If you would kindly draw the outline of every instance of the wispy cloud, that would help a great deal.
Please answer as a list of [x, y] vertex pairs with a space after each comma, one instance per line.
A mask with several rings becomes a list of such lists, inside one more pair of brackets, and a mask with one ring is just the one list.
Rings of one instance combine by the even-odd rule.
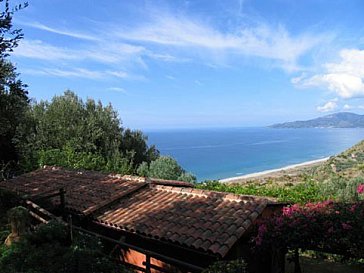
[[118, 78], [124, 79], [128, 77], [128, 74], [126, 72], [122, 71], [107, 71], [106, 73], [110, 75], [114, 76]]
[[115, 71], [107, 70], [105, 71], [93, 70], [82, 68], [65, 69], [63, 68], [37, 68], [35, 69], [22, 69], [22, 73], [30, 75], [38, 75], [58, 77], [69, 78], [79, 78], [96, 79], [101, 80], [115, 77], [123, 79], [132, 79], [137, 76], [130, 75], [122, 71]]
[[24, 69], [23, 68], [22, 73], [30, 75], [36, 75], [51, 76], [55, 77], [72, 78], [79, 78], [96, 79], [100, 79], [104, 78], [106, 74], [102, 72], [98, 71], [94, 71], [82, 68], [67, 69], [49, 68], [39, 68], [37, 69]]
[[166, 75], [165, 77], [170, 80], [176, 80], [176, 77], [170, 75]]
[[20, 42], [19, 46], [15, 49], [13, 54], [14, 56], [30, 58], [44, 60], [48, 60], [52, 61], [59, 60], [71, 60], [80, 59], [81, 56], [78, 51], [73, 50], [56, 46], [50, 45], [39, 40], [24, 40]]
[[126, 94], [127, 92], [124, 88], [118, 87], [112, 87], [108, 88], [108, 90], [117, 92]]
[[91, 45], [87, 48], [65, 48], [51, 45], [39, 40], [23, 40], [14, 51], [13, 55], [16, 56], [49, 61], [66, 60], [84, 60], [84, 59], [96, 61], [102, 63], [119, 63], [132, 60], [139, 56], [144, 52], [144, 48], [140, 46], [136, 46], [120, 43], [116, 43], [106, 48], [101, 45]]
[[194, 83], [199, 86], [203, 86], [203, 83], [201, 81], [197, 80], [195, 80]]
[[159, 53], [148, 52], [146, 55], [151, 58], [153, 59], [160, 60], [166, 62], [177, 62], [181, 63], [186, 62], [188, 62], [192, 59], [186, 58], [173, 56], [169, 54]]
[[64, 29], [59, 29], [55, 28], [42, 24], [38, 22], [17, 22], [21, 25], [22, 25], [53, 33], [54, 33], [79, 39], [94, 41], [99, 41], [100, 39], [96, 36], [94, 36], [86, 34], [80, 32], [76, 32]]
[[239, 26], [232, 32], [221, 31], [212, 26], [192, 18], [180, 16], [178, 17], [165, 14], [157, 14], [152, 21], [132, 29], [124, 29], [120, 31], [116, 31], [115, 35], [123, 39], [136, 42], [140, 42], [172, 47], [185, 48], [198, 48], [210, 50], [210, 54], [215, 54], [219, 51], [228, 54], [237, 54], [249, 56], [265, 58], [279, 61], [283, 64], [285, 68], [291, 69], [295, 67], [298, 59], [310, 50], [322, 43], [332, 39], [332, 34], [327, 34], [315, 35], [307, 33], [299, 35], [293, 36], [281, 25], [274, 27], [269, 26], [263, 23], [256, 26]]
[[354, 49], [344, 49], [339, 52], [340, 60], [341, 61], [333, 63], [328, 63], [323, 65], [323, 72], [321, 73], [309, 76], [303, 75], [300, 77], [292, 79], [292, 82], [296, 85], [302, 87], [319, 87], [326, 88], [335, 93], [341, 98], [348, 99], [358, 97], [364, 97], [364, 50]]
[[[273, 65], [288, 71], [300, 70], [300, 58], [319, 45], [332, 39], [332, 35], [326, 34], [317, 35], [310, 33], [304, 33], [293, 35], [282, 25], [269, 25], [264, 22], [260, 22], [254, 25], [237, 25], [234, 30], [221, 29], [202, 19], [184, 15], [173, 16], [168, 13], [152, 12], [152, 16], [143, 18], [142, 23], [135, 26], [115, 24], [111, 26], [99, 23], [97, 28], [90, 28], [86, 34], [83, 30], [58, 28], [38, 22], [22, 22], [23, 25], [48, 32], [83, 40], [82, 43], [70, 43], [68, 47], [57, 46], [53, 43], [37, 40], [23, 40], [15, 51], [13, 55], [22, 58], [28, 58], [48, 62], [49, 66], [53, 65], [53, 71], [48, 69], [46, 75], [75, 76], [87, 77], [88, 64], [92, 62], [109, 67], [111, 72], [102, 71], [101, 75], [89, 78], [99, 79], [108, 76], [112, 76], [120, 79], [131, 78], [124, 74], [136, 68], [147, 70], [151, 60], [166, 63], [179, 63], [194, 62], [203, 64], [207, 66], [230, 67], [229, 60], [236, 65], [243, 65], [242, 58], [251, 57], [266, 59]], [[64, 61], [64, 66], [79, 67], [83, 64], [79, 61], [85, 61], [84, 71], [77, 71], [70, 69], [65, 73], [59, 72], [58, 61]], [[120, 73], [114, 71], [116, 67], [121, 67], [124, 71]], [[240, 1], [240, 6], [244, 3]]]

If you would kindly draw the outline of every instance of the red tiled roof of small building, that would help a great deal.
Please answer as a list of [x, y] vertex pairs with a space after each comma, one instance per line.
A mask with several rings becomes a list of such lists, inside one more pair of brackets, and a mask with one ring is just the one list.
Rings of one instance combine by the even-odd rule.
[[0, 183], [0, 187], [29, 195], [30, 199], [64, 188], [66, 192], [66, 208], [86, 215], [93, 214], [94, 222], [102, 226], [148, 237], [156, 240], [169, 242], [224, 257], [241, 236], [251, 227], [253, 222], [263, 211], [270, 201], [264, 198], [194, 189], [192, 184], [186, 182], [144, 178], [129, 176], [108, 175], [92, 171], [77, 171], [56, 167], [47, 167]]
[[167, 186], [160, 186], [156, 185], [140, 190], [129, 198], [123, 199], [117, 204], [105, 210], [103, 214], [95, 217], [95, 221], [110, 228], [123, 230], [149, 237], [154, 239], [167, 241], [224, 257], [231, 248], [262, 212], [267, 205], [268, 199], [244, 196], [187, 188], [178, 188]]

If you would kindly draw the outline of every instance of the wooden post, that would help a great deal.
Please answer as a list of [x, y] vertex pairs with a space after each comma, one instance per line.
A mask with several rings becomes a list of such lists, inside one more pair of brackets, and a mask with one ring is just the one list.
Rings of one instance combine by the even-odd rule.
[[72, 243], [73, 241], [73, 230], [72, 219], [72, 215], [70, 215], [68, 216], [69, 220], [69, 224], [70, 234], [70, 239]]
[[295, 249], [294, 256], [294, 273], [302, 273], [302, 271], [300, 265], [299, 257], [299, 253], [298, 249]]
[[270, 272], [273, 273], [280, 273], [284, 272], [285, 266], [285, 250], [280, 248], [272, 247], [270, 252], [271, 258], [271, 265]]
[[60, 198], [60, 206], [62, 214], [64, 213], [65, 207], [65, 192], [64, 188], [62, 188], [59, 190]]
[[146, 271], [144, 272], [149, 273], [151, 272], [151, 266], [150, 255], [146, 254], [146, 264], [145, 262]]

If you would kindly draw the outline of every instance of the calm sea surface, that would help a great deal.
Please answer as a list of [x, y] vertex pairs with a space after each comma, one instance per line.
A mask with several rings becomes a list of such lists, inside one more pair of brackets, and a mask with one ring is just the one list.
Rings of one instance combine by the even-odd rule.
[[364, 129], [284, 129], [262, 128], [232, 128], [222, 129], [201, 129], [154, 131], [146, 132], [150, 144], [155, 144], [162, 154], [174, 157], [186, 170], [195, 174], [200, 182], [206, 179], [219, 179], [282, 167], [289, 165], [322, 158], [340, 153], [364, 138]]

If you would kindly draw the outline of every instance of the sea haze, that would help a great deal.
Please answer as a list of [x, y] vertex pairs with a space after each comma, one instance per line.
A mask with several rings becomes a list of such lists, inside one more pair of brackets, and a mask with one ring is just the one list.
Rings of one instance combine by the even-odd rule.
[[220, 129], [195, 129], [147, 131], [150, 144], [155, 144], [162, 154], [174, 157], [186, 170], [195, 174], [199, 181], [210, 179], [220, 179], [283, 167], [289, 165], [322, 158], [340, 153], [358, 142], [364, 138], [364, 129], [344, 129], [322, 128], [292, 129], [257, 128], [230, 128]]

